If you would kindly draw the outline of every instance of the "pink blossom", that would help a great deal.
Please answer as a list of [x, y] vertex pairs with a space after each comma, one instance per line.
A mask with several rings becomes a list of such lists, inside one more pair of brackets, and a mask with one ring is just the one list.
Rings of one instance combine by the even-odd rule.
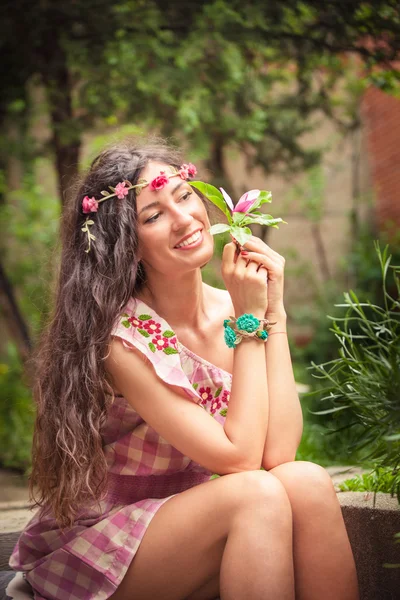
[[129, 191], [126, 187], [126, 186], [125, 182], [121, 182], [117, 184], [115, 188], [115, 192], [117, 196], [118, 199], [124, 199], [124, 197], [128, 195]]
[[209, 387], [200, 387], [199, 392], [200, 397], [201, 395], [201, 404], [204, 405], [210, 400], [212, 400], [211, 388]]
[[230, 392], [228, 390], [224, 390], [221, 397], [222, 402], [225, 402], [227, 405], [229, 402], [230, 396]]
[[160, 335], [156, 335], [155, 338], [152, 339], [152, 343], [156, 346], [157, 349], [161, 350], [165, 348], [169, 347], [169, 342], [168, 338], [166, 338]]
[[242, 195], [234, 209], [234, 212], [238, 212], [245, 213], [249, 212], [250, 209], [260, 194], [260, 190], [255, 189], [249, 191]]
[[161, 333], [161, 328], [160, 324], [156, 322], [152, 319], [148, 320], [143, 323], [143, 328], [147, 330], [148, 332], [153, 334], [157, 334]]
[[129, 317], [128, 320], [131, 325], [135, 327], [141, 327], [143, 322], [135, 317]]
[[190, 176], [195, 176], [197, 173], [197, 168], [191, 163], [187, 164], [181, 166], [186, 167]]
[[150, 189], [150, 190], [154, 191], [161, 190], [169, 181], [169, 179], [165, 172], [166, 171], [161, 171], [159, 176], [158, 176], [151, 181], [149, 185]]
[[217, 399], [214, 399], [211, 405], [211, 410], [210, 408], [211, 414], [214, 414], [221, 406], [221, 402], [219, 398], [215, 398]]
[[231, 198], [221, 186], [220, 190], [225, 200], [225, 201], [228, 206], [232, 211], [234, 210], [234, 206]]
[[184, 180], [188, 179], [189, 175], [189, 172], [187, 168], [188, 165], [182, 165], [180, 169], [179, 170], [179, 176]]
[[87, 214], [93, 212], [97, 212], [98, 210], [98, 202], [94, 197], [90, 198], [87, 196], [85, 196], [82, 202], [82, 207], [83, 213]]

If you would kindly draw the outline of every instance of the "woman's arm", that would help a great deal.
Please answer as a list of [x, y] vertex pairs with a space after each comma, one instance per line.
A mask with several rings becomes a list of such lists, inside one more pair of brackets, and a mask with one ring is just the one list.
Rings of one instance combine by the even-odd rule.
[[265, 346], [265, 357], [268, 393], [265, 394], [264, 401], [269, 414], [262, 464], [265, 469], [270, 469], [284, 462], [293, 461], [301, 438], [303, 424], [301, 407], [296, 389], [287, 335], [283, 334], [271, 335], [275, 332], [286, 331], [287, 318], [283, 300], [284, 290], [284, 273], [285, 259], [261, 240], [253, 236], [246, 243], [246, 250], [244, 254], [249, 261], [255, 261], [267, 269], [268, 273], [267, 285], [268, 293], [268, 306], [265, 316], [272, 323], [276, 323], [270, 330], [270, 336]]
[[[265, 347], [265, 353], [267, 377], [269, 414], [267, 433], [262, 462], [262, 466], [267, 470], [285, 462], [293, 461], [302, 436], [303, 426], [302, 410], [296, 388], [287, 335], [278, 333], [269, 337]], [[270, 333], [285, 331], [287, 322], [286, 313], [282, 312], [276, 316], [268, 315], [269, 321], [278, 323], [271, 328]]]

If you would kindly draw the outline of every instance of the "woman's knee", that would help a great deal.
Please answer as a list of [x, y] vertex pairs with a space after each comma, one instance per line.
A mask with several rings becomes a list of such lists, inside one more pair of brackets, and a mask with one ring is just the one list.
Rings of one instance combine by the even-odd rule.
[[248, 509], [253, 510], [256, 515], [264, 512], [269, 515], [276, 513], [291, 516], [291, 512], [290, 503], [284, 486], [278, 479], [269, 473], [263, 470], [246, 471], [225, 476], [231, 478], [229, 483], [232, 487], [236, 503], [236, 508], [242, 511]]
[[321, 500], [325, 500], [330, 498], [336, 500], [336, 494], [333, 483], [329, 474], [323, 467], [315, 463], [308, 461], [295, 461], [284, 463], [272, 469], [270, 473], [282, 483], [292, 504], [294, 500], [301, 500], [309, 505], [313, 503], [321, 504]]

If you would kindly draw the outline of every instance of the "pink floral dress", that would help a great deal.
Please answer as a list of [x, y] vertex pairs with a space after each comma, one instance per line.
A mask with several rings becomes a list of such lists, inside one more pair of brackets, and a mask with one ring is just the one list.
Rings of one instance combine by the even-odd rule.
[[[32, 585], [36, 600], [102, 600], [111, 597], [122, 580], [154, 515], [163, 503], [176, 494], [208, 480], [212, 473], [177, 450], [148, 425], [123, 397], [117, 396], [111, 408], [103, 431], [104, 449], [109, 468], [107, 497], [99, 505], [84, 509], [71, 529], [62, 534], [53, 518], [49, 516], [39, 519], [40, 510], [36, 513], [21, 534], [10, 560], [12, 569], [25, 572], [27, 581]], [[112, 335], [122, 339], [127, 350], [136, 347], [151, 361], [157, 375], [168, 384], [182, 387], [190, 400], [202, 406], [215, 419], [223, 425], [228, 407], [231, 385], [231, 375], [195, 354], [181, 344], [168, 324], [143, 302], [132, 298], [115, 324]]]

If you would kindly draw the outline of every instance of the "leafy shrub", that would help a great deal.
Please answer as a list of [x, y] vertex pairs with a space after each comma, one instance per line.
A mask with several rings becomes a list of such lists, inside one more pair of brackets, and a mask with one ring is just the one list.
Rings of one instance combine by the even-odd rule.
[[6, 467], [26, 471], [30, 464], [31, 443], [34, 419], [34, 412], [30, 389], [23, 383], [23, 369], [15, 345], [8, 343], [6, 361], [0, 363], [0, 464]]
[[362, 492], [378, 492], [394, 494], [399, 487], [400, 479], [400, 473], [396, 473], [390, 468], [377, 466], [374, 470], [369, 473], [365, 473], [346, 480], [338, 485], [340, 491], [345, 492], [349, 491]]
[[[342, 426], [342, 432], [355, 426], [356, 432], [350, 445], [350, 450], [362, 450], [364, 459], [376, 461], [376, 468], [385, 467], [392, 468], [395, 478], [400, 470], [400, 282], [399, 278], [400, 266], [390, 266], [392, 255], [388, 256], [388, 246], [381, 252], [379, 242], [374, 243], [381, 267], [383, 307], [369, 301], [361, 302], [355, 292], [344, 293], [345, 304], [336, 305], [347, 309], [345, 317], [330, 317], [333, 321], [332, 331], [340, 344], [339, 357], [326, 363], [318, 365], [312, 361], [313, 376], [323, 382], [323, 387], [306, 394], [306, 396], [319, 395], [319, 402], [327, 402], [330, 408], [313, 413], [320, 415], [334, 414], [347, 411], [351, 414], [351, 421]], [[391, 289], [395, 290], [395, 299], [388, 293], [387, 276], [390, 269], [394, 279]], [[396, 481], [396, 494], [400, 493], [400, 477]], [[354, 323], [357, 327], [357, 334], [354, 330]]]

